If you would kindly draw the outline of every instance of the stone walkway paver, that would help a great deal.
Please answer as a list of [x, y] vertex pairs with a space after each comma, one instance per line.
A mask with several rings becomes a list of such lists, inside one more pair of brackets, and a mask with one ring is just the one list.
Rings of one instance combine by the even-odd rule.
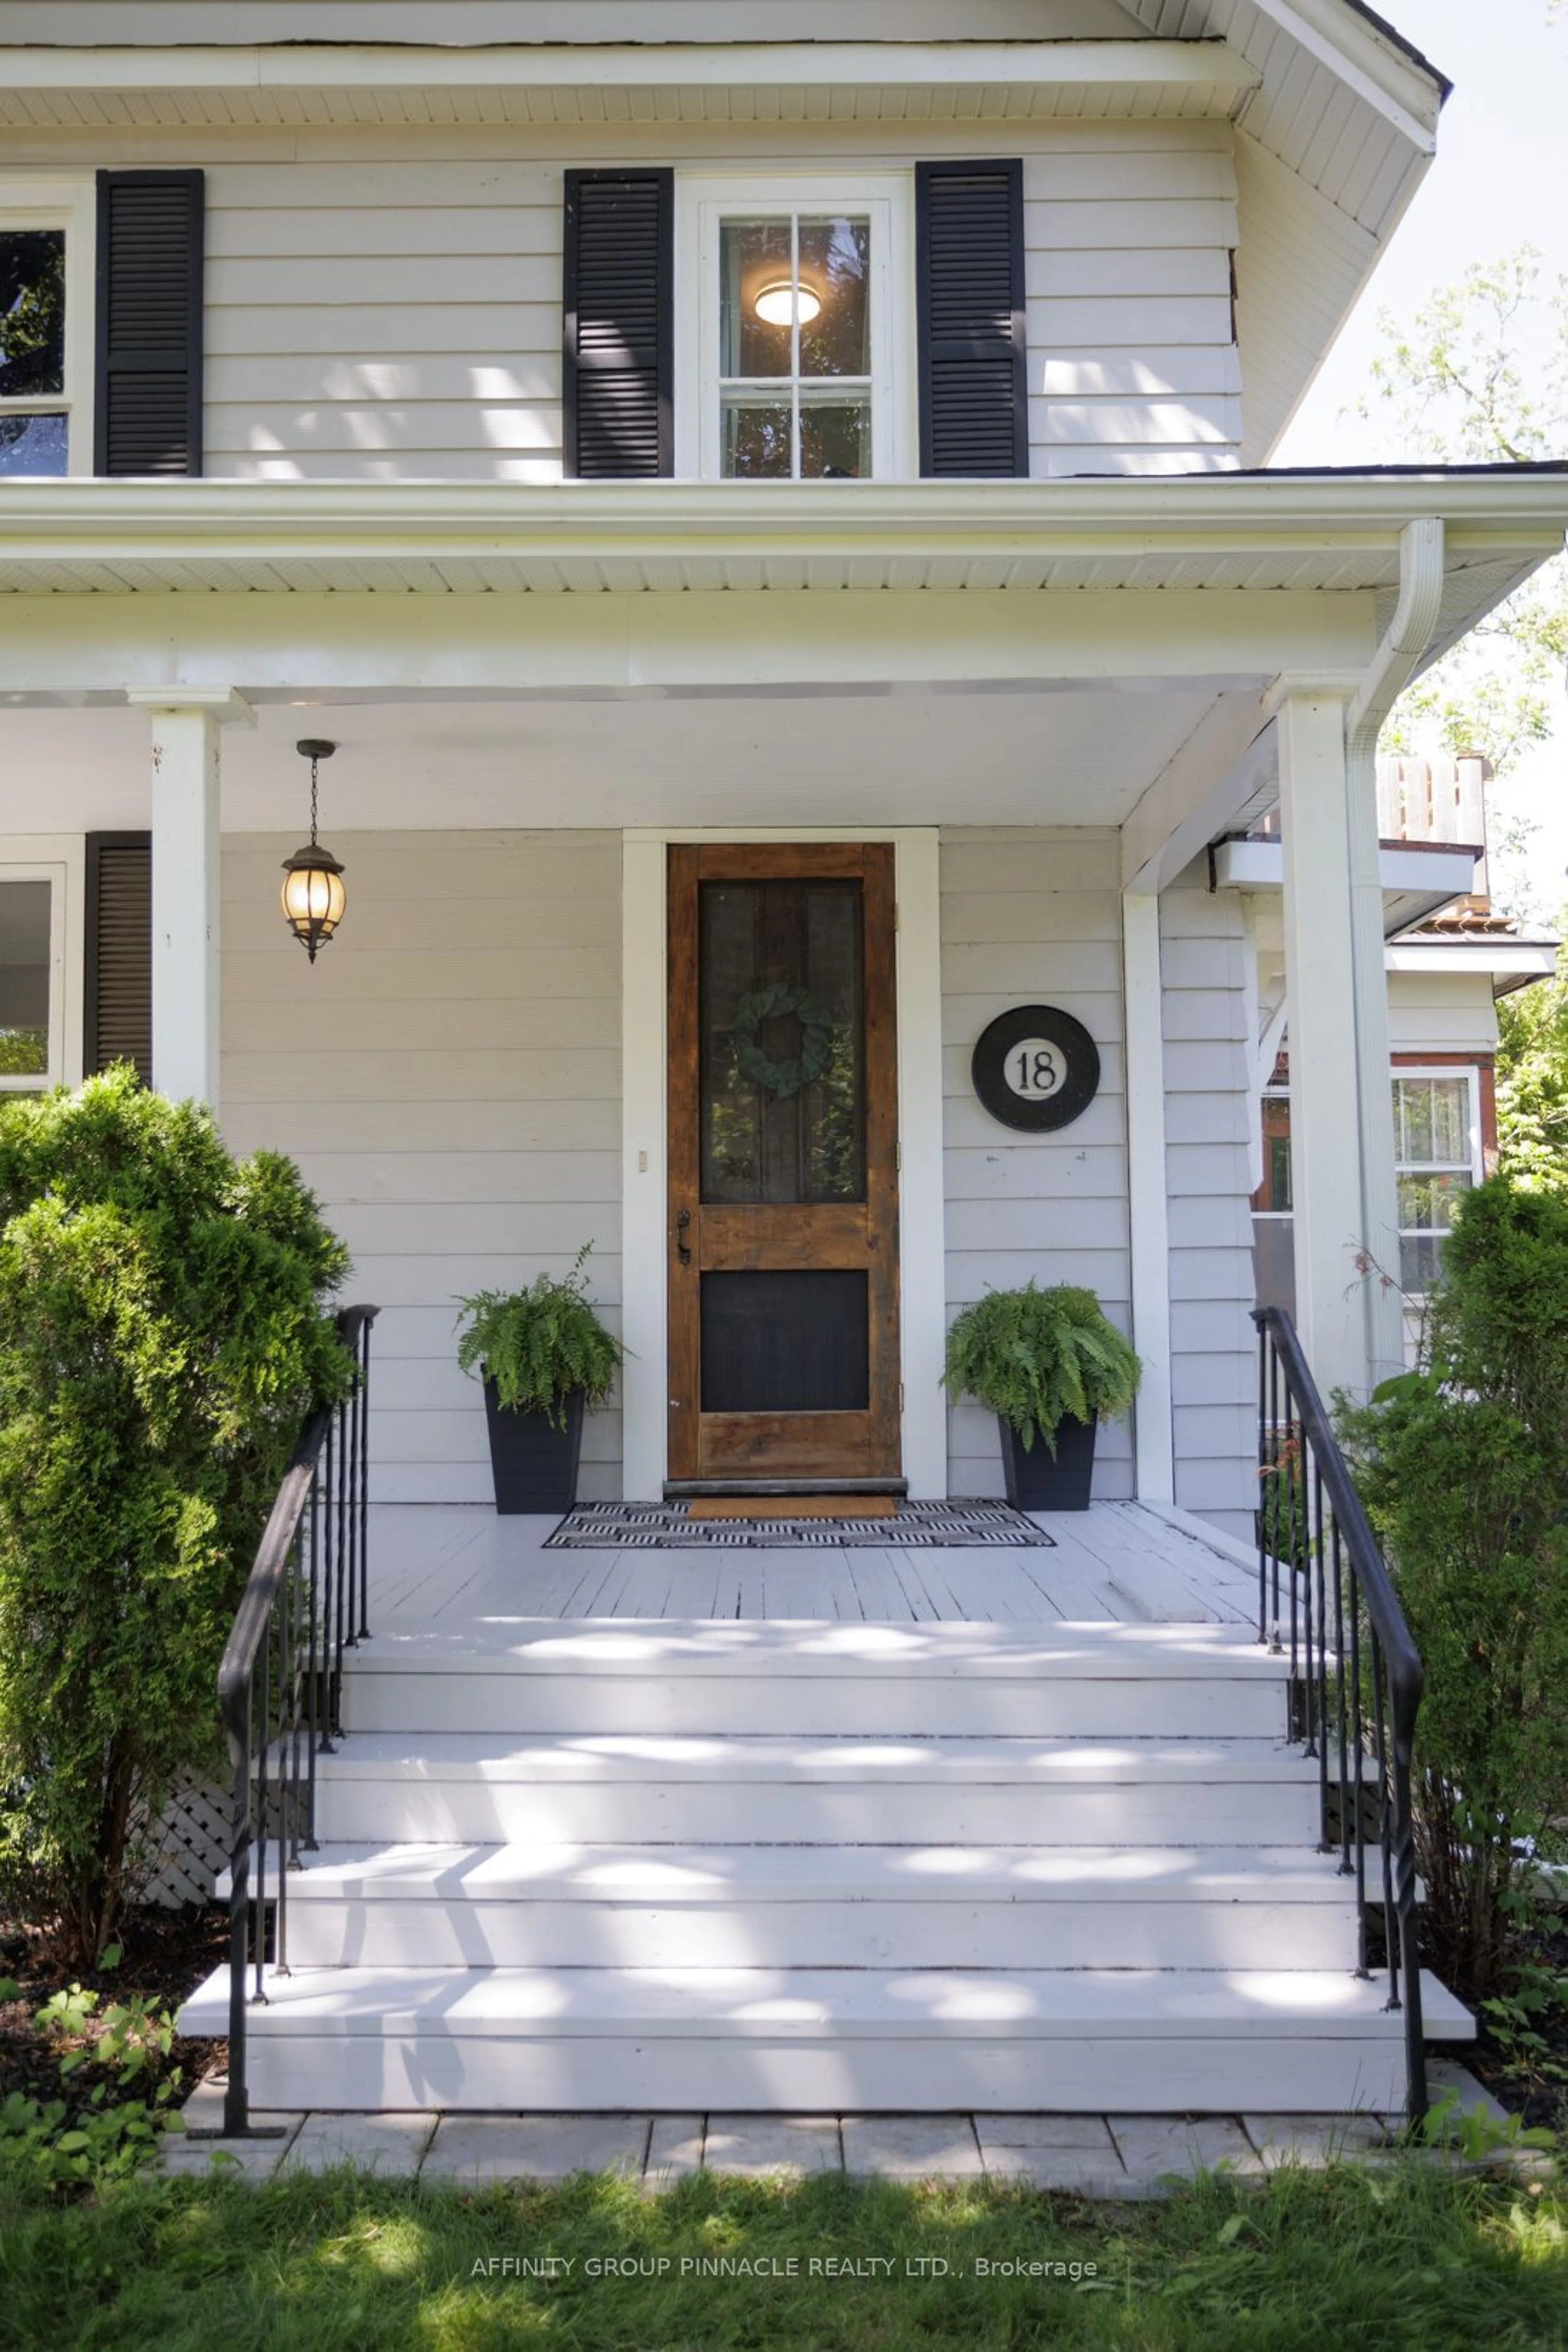
[[845, 2168], [852, 2173], [876, 2175], [906, 2181], [930, 2179], [982, 2179], [984, 2169], [973, 2117], [961, 2116], [844, 2117], [842, 2127]]
[[[277, 2138], [239, 2143], [170, 2138], [163, 2161], [178, 2178], [205, 2173], [216, 2152], [229, 2153], [247, 2178], [321, 2170], [343, 2161], [391, 2176], [470, 2185], [510, 2179], [559, 2180], [577, 2171], [620, 2170], [653, 2194], [703, 2169], [761, 2178], [802, 2178], [827, 2170], [911, 2181], [989, 2179], [1098, 2199], [1144, 2199], [1164, 2194], [1171, 2179], [1220, 2168], [1255, 2179], [1290, 2162], [1316, 2168], [1340, 2158], [1376, 2157], [1390, 2137], [1382, 2117], [1321, 2116], [1199, 2117], [1049, 2114], [846, 2116], [842, 2117], [776, 2115], [258, 2115], [257, 2123], [281, 2126]], [[183, 2111], [189, 2126], [221, 2126], [223, 2086], [219, 2078], [199, 2085]], [[1450, 2073], [1463, 2105], [1486, 2100], [1482, 2089], [1458, 2067]]]
[[440, 2118], [418, 2174], [421, 2178], [471, 2184], [519, 2179], [556, 2181], [581, 2171], [616, 2170], [640, 2179], [647, 2160], [651, 2119], [643, 2116], [447, 2116]]

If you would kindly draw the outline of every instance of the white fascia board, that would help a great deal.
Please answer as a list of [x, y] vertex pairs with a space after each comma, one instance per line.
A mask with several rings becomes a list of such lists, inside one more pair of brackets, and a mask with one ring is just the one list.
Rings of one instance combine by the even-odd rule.
[[[1429, 917], [1473, 889], [1479, 851], [1464, 846], [1417, 849], [1384, 846], [1380, 853], [1379, 877], [1384, 900], [1386, 930], [1402, 930]], [[1216, 887], [1267, 892], [1283, 890], [1284, 848], [1279, 840], [1235, 839], [1216, 844], [1214, 854]]]
[[1441, 79], [1426, 71], [1379, 27], [1340, 0], [1254, 0], [1260, 10], [1289, 38], [1334, 74], [1342, 83], [1373, 108], [1420, 152], [1430, 154], [1435, 149], [1436, 124], [1446, 93]]
[[1432, 974], [1468, 971], [1524, 979], [1551, 976], [1555, 971], [1558, 950], [1555, 942], [1510, 940], [1481, 933], [1456, 938], [1427, 940], [1402, 940], [1390, 946], [1385, 954], [1389, 972]]
[[508, 89], [727, 88], [770, 89], [875, 87], [1163, 85], [1219, 90], [1237, 104], [1262, 79], [1226, 41], [1148, 40], [1090, 42], [809, 43], [451, 47], [359, 45], [206, 47], [0, 48], [0, 89], [13, 91], [335, 90], [417, 88]]
[[1338, 548], [1394, 551], [1407, 522], [1441, 514], [1453, 548], [1543, 560], [1562, 550], [1568, 525], [1568, 467], [1560, 471], [1408, 474], [1126, 476], [1078, 481], [781, 483], [605, 482], [551, 485], [419, 480], [363, 482], [58, 480], [0, 482], [0, 525], [8, 555], [46, 547], [64, 559], [90, 547], [132, 548], [148, 556], [238, 537], [247, 543], [356, 544], [369, 553], [448, 535], [499, 550], [511, 544], [668, 543], [699, 537], [707, 548], [865, 546], [884, 539], [961, 551], [977, 541], [1143, 553]]

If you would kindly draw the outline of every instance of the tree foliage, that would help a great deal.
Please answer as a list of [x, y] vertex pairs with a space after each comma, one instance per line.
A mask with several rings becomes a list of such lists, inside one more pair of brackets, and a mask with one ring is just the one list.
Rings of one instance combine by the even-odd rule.
[[[1568, 456], [1568, 277], [1545, 278], [1539, 252], [1528, 246], [1496, 262], [1472, 267], [1456, 285], [1436, 291], [1405, 326], [1383, 314], [1384, 351], [1372, 364], [1363, 418], [1385, 426], [1389, 453], [1406, 462], [1510, 464]], [[1497, 824], [1493, 844], [1503, 877], [1517, 867], [1533, 828], [1510, 811], [1505, 777], [1527, 750], [1549, 738], [1568, 647], [1568, 559], [1551, 563], [1418, 680], [1395, 707], [1382, 741], [1384, 751], [1480, 751], [1491, 760], [1503, 787], [1493, 793]], [[1530, 886], [1505, 879], [1499, 900], [1512, 894], [1521, 908], [1530, 903]]]
[[153, 1095], [123, 1066], [84, 1085], [0, 1107], [0, 1878], [30, 1916], [57, 1918], [68, 1946], [89, 1965], [105, 1942], [140, 1868], [139, 1825], [155, 1817], [179, 1771], [218, 1759], [216, 1674], [273, 1491], [312, 1398], [343, 1393], [353, 1369], [324, 1306], [348, 1263], [289, 1161], [265, 1152], [237, 1163], [206, 1109]]
[[1522, 1191], [1500, 1178], [1479, 1187], [1459, 1204], [1445, 1260], [1445, 1283], [1428, 1309], [1418, 1370], [1386, 1383], [1371, 1404], [1341, 1416], [1359, 1486], [1394, 1574], [1402, 1605], [1427, 1671], [1415, 1757], [1417, 1862], [1427, 1889], [1424, 1918], [1435, 1961], [1447, 1979], [1476, 1998], [1492, 1990], [1504, 1969], [1531, 1875], [1531, 1850], [1560, 1853], [1568, 1815], [1568, 1198]]
[[[1559, 948], [1555, 977], [1505, 997], [1499, 1005], [1498, 1107], [1500, 1171], [1526, 1189], [1551, 1191], [1568, 1197], [1568, 944]], [[1559, 919], [1559, 933], [1568, 932], [1567, 907]]]

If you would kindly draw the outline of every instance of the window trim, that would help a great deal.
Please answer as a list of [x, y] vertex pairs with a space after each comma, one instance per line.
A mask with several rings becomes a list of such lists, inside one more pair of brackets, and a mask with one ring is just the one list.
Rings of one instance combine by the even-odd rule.
[[[0, 399], [0, 415], [66, 414], [68, 418], [68, 478], [91, 478], [94, 472], [94, 431], [97, 212], [96, 182], [90, 177], [11, 178], [0, 173], [0, 226], [64, 230], [66, 236], [66, 326], [62, 392], [57, 396]], [[55, 478], [51, 477], [13, 476], [6, 479]]]
[[[1480, 1108], [1480, 1071], [1478, 1064], [1428, 1063], [1417, 1060], [1391, 1063], [1391, 1121], [1394, 1128], [1394, 1168], [1396, 1186], [1401, 1175], [1431, 1175], [1459, 1172], [1459, 1161], [1405, 1161], [1399, 1157], [1398, 1123], [1394, 1118], [1394, 1087], [1405, 1081], [1432, 1080], [1464, 1083], [1467, 1097], [1466, 1135], [1469, 1151], [1468, 1170], [1473, 1188], [1486, 1180]], [[1395, 1231], [1402, 1253], [1405, 1239], [1430, 1238], [1434, 1228], [1407, 1228], [1396, 1224]], [[1428, 1290], [1405, 1289], [1400, 1284], [1405, 1297], [1419, 1303], [1432, 1295]]]
[[78, 1085], [83, 1076], [82, 1032], [85, 879], [85, 844], [82, 836], [0, 836], [0, 880], [47, 881], [51, 885], [49, 970], [50, 975], [47, 1067], [45, 1073], [0, 1076], [0, 1097], [36, 1093], [58, 1084]]
[[874, 172], [847, 168], [831, 173], [677, 174], [674, 292], [676, 329], [675, 412], [676, 474], [682, 479], [721, 480], [719, 229], [723, 219], [745, 213], [866, 212], [872, 221], [870, 333], [873, 481], [913, 479], [918, 441], [914, 312], [914, 184], [912, 171]]

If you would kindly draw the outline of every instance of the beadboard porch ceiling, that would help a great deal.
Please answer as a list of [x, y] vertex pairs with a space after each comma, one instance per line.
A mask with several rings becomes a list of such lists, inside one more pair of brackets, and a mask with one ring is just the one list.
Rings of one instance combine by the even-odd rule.
[[[293, 745], [301, 735], [324, 735], [341, 747], [322, 776], [323, 832], [335, 842], [368, 829], [674, 825], [1120, 824], [1211, 708], [1213, 688], [1199, 680], [1184, 691], [1047, 690], [1025, 684], [989, 690], [759, 691], [741, 694], [367, 700], [330, 695], [260, 704], [255, 728], [225, 730], [222, 821], [226, 832], [300, 834], [305, 776]], [[151, 821], [147, 712], [123, 708], [0, 709], [0, 834], [142, 829]]]

